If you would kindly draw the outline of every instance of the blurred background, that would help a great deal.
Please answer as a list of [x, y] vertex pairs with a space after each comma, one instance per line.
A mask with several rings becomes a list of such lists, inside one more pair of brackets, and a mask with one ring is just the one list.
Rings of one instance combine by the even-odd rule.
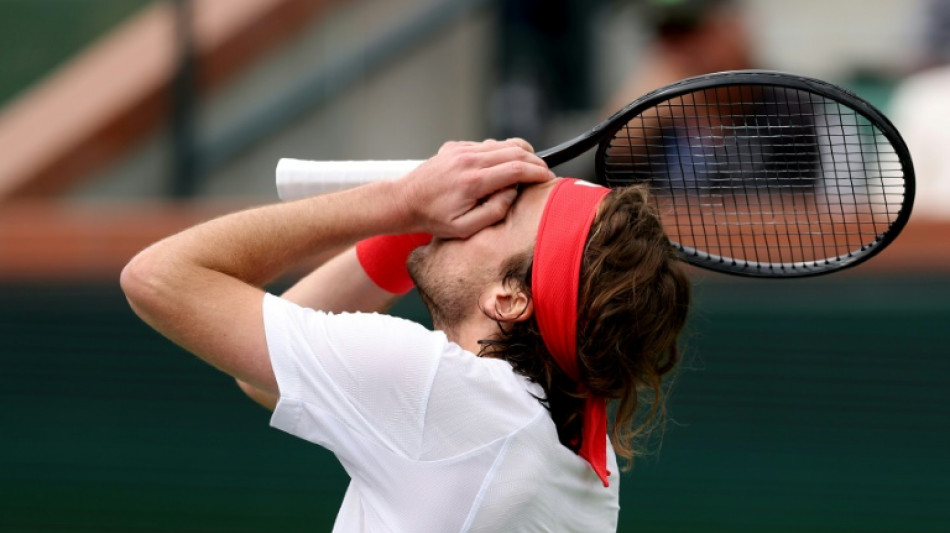
[[[123, 263], [148, 243], [218, 213], [275, 200], [274, 168], [279, 157], [312, 159], [425, 158], [445, 140], [522, 136], [541, 149], [575, 136], [645, 91], [684, 77], [719, 70], [755, 67], [791, 71], [846, 85], [885, 111], [905, 134], [918, 172], [917, 207], [906, 230], [891, 248], [851, 272], [809, 280], [755, 281], [695, 272], [696, 302], [686, 341], [687, 359], [671, 395], [671, 422], [660, 446], [622, 479], [621, 531], [937, 532], [950, 525], [950, 214], [950, 2], [928, 0], [735, 0], [0, 0], [0, 532], [250, 532], [330, 530], [347, 478], [330, 453], [268, 428], [268, 414], [242, 396], [232, 382], [147, 329], [129, 310], [116, 283]], [[427, 322], [421, 303], [412, 295], [397, 306], [395, 313]], [[560, 173], [588, 173], [582, 160]]]

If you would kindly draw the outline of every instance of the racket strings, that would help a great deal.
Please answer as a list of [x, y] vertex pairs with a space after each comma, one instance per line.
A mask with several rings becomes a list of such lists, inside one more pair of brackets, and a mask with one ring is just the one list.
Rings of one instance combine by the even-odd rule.
[[671, 240], [685, 253], [703, 253], [718, 260], [761, 265], [765, 268], [787, 268], [845, 259], [875, 245], [897, 217], [905, 195], [903, 163], [881, 130], [854, 108], [801, 89], [755, 85], [737, 85], [693, 91], [665, 101], [633, 118], [617, 132], [604, 153], [603, 169], [609, 186], [649, 183], [653, 200]]

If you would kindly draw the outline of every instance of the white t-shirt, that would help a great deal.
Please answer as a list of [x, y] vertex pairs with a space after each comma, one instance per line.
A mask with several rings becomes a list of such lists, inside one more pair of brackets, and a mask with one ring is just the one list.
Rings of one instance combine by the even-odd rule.
[[281, 396], [270, 425], [332, 450], [352, 479], [335, 523], [334, 532], [426, 532], [615, 531], [619, 506], [619, 480], [614, 452], [608, 445], [609, 488], [605, 488], [587, 462], [560, 444], [552, 418], [536, 397], [544, 395], [541, 388], [514, 372], [506, 361], [478, 357], [448, 341], [442, 332], [433, 332], [411, 321], [380, 314], [329, 314], [306, 309], [272, 295], [265, 295], [263, 306], [264, 323], [271, 359]]

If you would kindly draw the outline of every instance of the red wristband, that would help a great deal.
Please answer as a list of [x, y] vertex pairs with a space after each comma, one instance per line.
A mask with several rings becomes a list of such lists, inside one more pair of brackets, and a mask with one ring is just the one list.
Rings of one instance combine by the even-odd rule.
[[421, 233], [415, 234], [383, 235], [373, 237], [357, 242], [356, 249], [357, 257], [365, 272], [374, 283], [382, 289], [394, 294], [403, 294], [412, 289], [414, 285], [409, 275], [406, 263], [409, 255], [415, 248], [430, 243], [432, 235]]

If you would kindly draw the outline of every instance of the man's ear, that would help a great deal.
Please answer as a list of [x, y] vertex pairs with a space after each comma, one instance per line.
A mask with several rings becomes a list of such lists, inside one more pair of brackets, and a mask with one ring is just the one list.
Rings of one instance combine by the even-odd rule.
[[533, 314], [533, 307], [532, 300], [519, 284], [510, 280], [496, 283], [483, 293], [481, 297], [480, 306], [486, 315], [496, 321], [503, 322], [519, 322], [529, 319]]

